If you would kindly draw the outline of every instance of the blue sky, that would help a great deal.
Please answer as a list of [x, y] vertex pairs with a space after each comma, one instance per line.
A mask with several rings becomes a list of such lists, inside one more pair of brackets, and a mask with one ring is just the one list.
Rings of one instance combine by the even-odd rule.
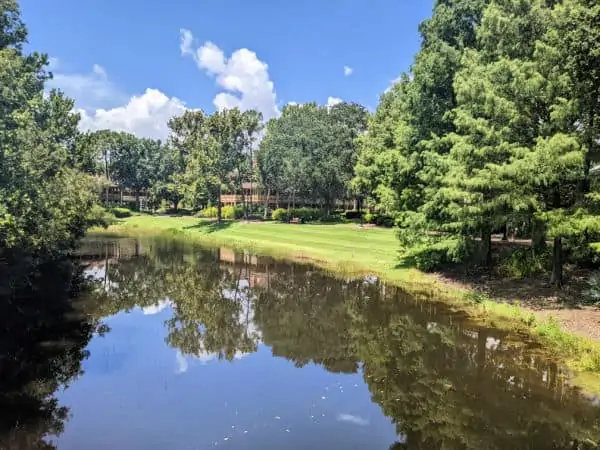
[[219, 107], [257, 108], [267, 117], [277, 115], [279, 109], [288, 102], [316, 101], [322, 104], [339, 99], [359, 102], [372, 109], [377, 105], [378, 97], [402, 71], [407, 70], [419, 45], [418, 24], [431, 14], [433, 0], [304, 0], [295, 2], [268, 0], [175, 0], [171, 2], [142, 0], [21, 0], [23, 17], [30, 31], [30, 48], [48, 53], [53, 58], [54, 86], [64, 90], [75, 99], [82, 113], [82, 128], [115, 128], [155, 137], [165, 137], [167, 119], [185, 108], [201, 108], [209, 112]]

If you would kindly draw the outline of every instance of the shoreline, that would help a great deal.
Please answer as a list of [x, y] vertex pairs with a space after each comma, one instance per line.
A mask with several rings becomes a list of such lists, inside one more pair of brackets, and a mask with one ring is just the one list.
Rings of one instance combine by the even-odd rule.
[[189, 217], [149, 216], [135, 216], [122, 220], [106, 229], [91, 229], [88, 234], [94, 236], [116, 237], [120, 236], [139, 237], [161, 236], [183, 240], [206, 246], [231, 248], [280, 259], [311, 263], [337, 277], [373, 275], [390, 284], [398, 286], [421, 301], [437, 301], [445, 304], [452, 310], [466, 313], [470, 319], [477, 323], [516, 332], [525, 333], [550, 351], [552, 355], [562, 359], [567, 367], [575, 372], [574, 383], [589, 391], [600, 394], [600, 340], [587, 337], [567, 329], [554, 318], [551, 310], [542, 311], [522, 306], [518, 300], [511, 304], [491, 298], [462, 283], [453, 283], [434, 273], [425, 273], [413, 268], [398, 267], [396, 260], [396, 244], [393, 230], [368, 228], [360, 229], [354, 224], [317, 225], [309, 224], [297, 225], [268, 222], [224, 222], [219, 225], [215, 221]]

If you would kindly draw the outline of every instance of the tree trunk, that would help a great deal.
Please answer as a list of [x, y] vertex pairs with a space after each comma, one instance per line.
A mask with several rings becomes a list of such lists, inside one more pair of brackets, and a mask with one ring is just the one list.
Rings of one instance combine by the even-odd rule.
[[270, 187], [267, 187], [266, 195], [264, 205], [264, 214], [263, 216], [264, 220], [267, 220], [268, 212], [268, 208], [270, 196]]
[[533, 219], [532, 228], [532, 247], [535, 254], [541, 253], [545, 251], [547, 247], [546, 239], [545, 224], [541, 221]]
[[221, 193], [222, 189], [220, 184], [219, 183], [218, 192], [217, 211], [217, 221], [219, 224], [222, 220], [222, 210], [221, 197]]
[[[244, 217], [246, 221], [248, 218], [247, 200], [245, 192], [245, 190], [243, 187], [243, 183], [241, 187], [242, 199], [242, 203], [244, 211]], [[235, 212], [234, 214], [234, 219], [235, 217]]]
[[551, 284], [555, 285], [560, 288], [563, 284], [563, 269], [562, 246], [562, 239], [559, 237], [554, 238], [553, 252], [552, 269]]
[[508, 223], [505, 223], [503, 228], [503, 232], [502, 241], [507, 241], [508, 239]]
[[140, 205], [140, 201], [139, 203], [140, 196], [139, 191], [137, 188], [135, 191], [135, 202], [137, 210], [139, 211], [141, 210]]
[[360, 222], [361, 228], [364, 224], [364, 220], [362, 210], [362, 202], [363, 200], [360, 196], [357, 200], [357, 205], [359, 213], [360, 218]]
[[481, 237], [483, 249], [484, 263], [486, 267], [490, 267], [492, 263], [492, 252], [491, 237], [491, 233], [489, 229], [483, 228], [481, 233]]
[[279, 191], [277, 191], [276, 194], [276, 209], [279, 209], [280, 205], [279, 195]]
[[295, 200], [295, 189], [292, 194], [292, 208], [295, 208], [296, 207]]

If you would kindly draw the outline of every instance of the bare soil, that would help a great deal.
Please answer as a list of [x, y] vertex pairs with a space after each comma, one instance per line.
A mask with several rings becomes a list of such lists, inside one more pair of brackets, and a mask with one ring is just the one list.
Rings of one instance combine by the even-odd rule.
[[517, 304], [532, 311], [538, 318], [547, 318], [551, 316], [559, 322], [566, 331], [600, 342], [600, 307], [585, 304], [583, 292], [587, 287], [586, 282], [592, 271], [570, 267], [565, 267], [565, 282], [562, 288], [550, 285], [549, 276], [543, 276], [519, 279], [511, 279], [494, 272], [468, 272], [458, 269], [449, 270], [437, 275], [442, 282], [473, 289], [495, 300], [510, 304]]

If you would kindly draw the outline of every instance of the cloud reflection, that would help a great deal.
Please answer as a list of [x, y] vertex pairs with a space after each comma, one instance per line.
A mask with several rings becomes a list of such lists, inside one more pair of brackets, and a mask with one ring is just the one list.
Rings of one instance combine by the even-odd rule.
[[368, 420], [361, 417], [350, 414], [338, 414], [337, 419], [338, 421], [347, 422], [362, 426], [365, 426], [369, 424]]

